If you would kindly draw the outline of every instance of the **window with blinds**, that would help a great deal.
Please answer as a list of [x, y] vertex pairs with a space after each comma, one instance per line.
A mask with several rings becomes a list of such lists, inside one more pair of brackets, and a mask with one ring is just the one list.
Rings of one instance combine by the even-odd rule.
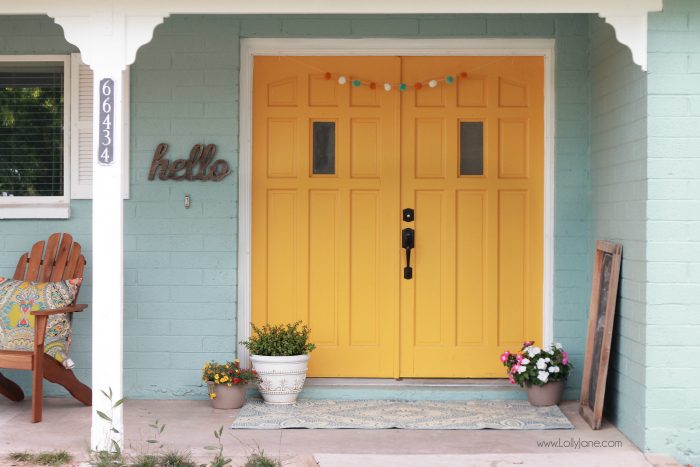
[[63, 62], [20, 62], [2, 61], [0, 65], [0, 196], [25, 197], [55, 197], [64, 195], [64, 124], [64, 93], [65, 79]]

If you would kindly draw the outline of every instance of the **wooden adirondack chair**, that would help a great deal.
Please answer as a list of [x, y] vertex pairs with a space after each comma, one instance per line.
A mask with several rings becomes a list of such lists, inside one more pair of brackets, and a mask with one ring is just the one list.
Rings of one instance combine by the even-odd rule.
[[[72, 396], [84, 404], [90, 406], [92, 402], [92, 392], [90, 388], [79, 381], [71, 370], [66, 369], [52, 357], [44, 353], [44, 340], [49, 315], [79, 312], [85, 309], [88, 305], [76, 305], [77, 295], [72, 306], [54, 310], [46, 310], [30, 312], [35, 318], [34, 351], [12, 351], [0, 349], [0, 368], [31, 370], [33, 374], [32, 422], [40, 422], [42, 418], [43, 378], [66, 387]], [[48, 242], [40, 241], [34, 244], [30, 253], [23, 254], [18, 263], [13, 279], [17, 280], [41, 282], [52, 282], [82, 277], [86, 262], [78, 243], [74, 243], [70, 234], [53, 233], [49, 238]], [[21, 401], [25, 397], [22, 389], [15, 383], [0, 374], [0, 393], [13, 401]]]

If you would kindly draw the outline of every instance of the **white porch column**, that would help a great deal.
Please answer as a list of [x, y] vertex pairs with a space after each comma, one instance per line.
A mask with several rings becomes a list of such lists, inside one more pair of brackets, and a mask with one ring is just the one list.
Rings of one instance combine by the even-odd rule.
[[[138, 47], [150, 41], [155, 26], [163, 21], [164, 15], [147, 15], [129, 14], [122, 4], [108, 2], [104, 4], [89, 2], [79, 9], [76, 1], [72, 6], [54, 6], [56, 13], [48, 12], [63, 27], [67, 41], [79, 47], [83, 61], [93, 69], [93, 115], [92, 268], [93, 297], [92, 304], [92, 377], [93, 405], [90, 449], [114, 451], [114, 442], [123, 447], [124, 432], [123, 406], [112, 407], [123, 395], [123, 202], [122, 195], [123, 177], [122, 166], [126, 152], [123, 146], [123, 119], [129, 117], [123, 114], [123, 71], [134, 61]], [[111, 402], [102, 392], [112, 394]], [[98, 412], [110, 417], [109, 421], [100, 416]]]
[[[123, 81], [121, 67], [117, 64], [111, 67], [94, 68], [93, 99], [93, 191], [92, 214], [93, 268], [92, 336], [93, 342], [92, 367], [93, 409], [92, 416], [91, 449], [112, 449], [112, 439], [121, 445], [123, 437], [123, 404], [112, 409], [110, 402], [101, 391], [112, 394], [112, 404], [123, 398], [123, 206], [122, 195], [123, 177], [122, 166], [124, 154], [122, 140], [123, 118]], [[98, 415], [97, 410], [112, 417], [111, 423]], [[115, 428], [119, 434], [110, 429]]]

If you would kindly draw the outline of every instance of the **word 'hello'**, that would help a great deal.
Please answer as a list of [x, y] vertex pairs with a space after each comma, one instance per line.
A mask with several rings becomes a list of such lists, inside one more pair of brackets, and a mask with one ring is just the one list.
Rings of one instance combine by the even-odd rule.
[[161, 143], [156, 148], [150, 169], [148, 179], [154, 181], [157, 171], [160, 180], [174, 180], [178, 181], [185, 180], [205, 180], [219, 181], [229, 175], [231, 171], [228, 162], [222, 159], [217, 160], [211, 164], [217, 151], [216, 145], [212, 144], [205, 146], [199, 144], [195, 144], [190, 152], [188, 159], [178, 159], [171, 163], [170, 161], [165, 158], [168, 148], [167, 144]]

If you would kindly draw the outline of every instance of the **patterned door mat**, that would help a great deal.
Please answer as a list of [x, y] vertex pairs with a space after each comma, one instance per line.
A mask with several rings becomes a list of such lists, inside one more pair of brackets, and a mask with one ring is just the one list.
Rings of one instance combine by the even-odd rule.
[[374, 400], [367, 401], [345, 400], [299, 400], [295, 405], [267, 405], [260, 399], [249, 399], [230, 428], [237, 429], [272, 429], [295, 428], [328, 429], [382, 429], [473, 430], [481, 429], [522, 430], [570, 429], [574, 427], [557, 406], [536, 407], [523, 400], [416, 401]]

